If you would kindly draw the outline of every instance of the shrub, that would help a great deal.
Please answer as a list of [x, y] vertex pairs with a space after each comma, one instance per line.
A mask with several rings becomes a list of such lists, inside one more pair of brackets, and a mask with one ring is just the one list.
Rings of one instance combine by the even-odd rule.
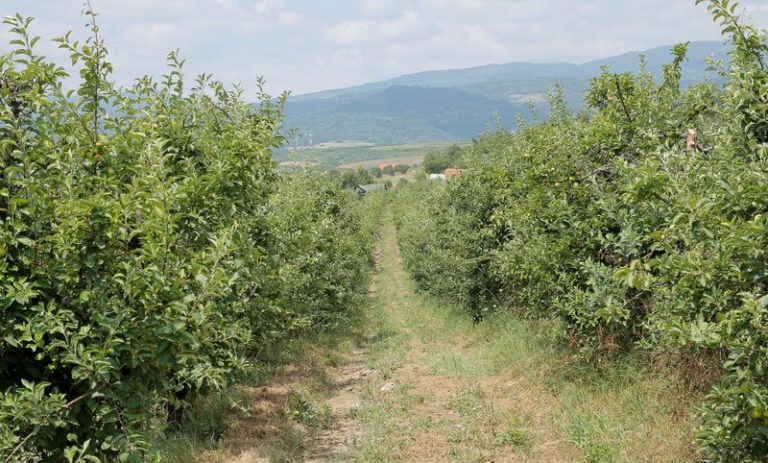
[[145, 76], [128, 88], [117, 88], [109, 81], [112, 69], [92, 11], [88, 11], [92, 36], [84, 42], [73, 41], [68, 34], [57, 41], [79, 67], [80, 85], [75, 91], [64, 92], [65, 70], [35, 54], [29, 19], [17, 16], [6, 19], [14, 35], [13, 50], [0, 56], [0, 374], [0, 456], [5, 462], [66, 461], [146, 461], [148, 428], [176, 422], [194, 397], [227, 386], [277, 341], [337, 322], [363, 296], [372, 247], [372, 216], [356, 196], [314, 173], [281, 179], [276, 170], [269, 150], [283, 142], [278, 135], [285, 95], [275, 100], [260, 90], [257, 106], [243, 102], [241, 88], [228, 89], [204, 74], [186, 91], [181, 61], [175, 52], [168, 55], [169, 71], [158, 83]]
[[374, 166], [368, 169], [371, 174], [376, 178], [382, 178], [383, 175], [382, 172], [381, 168], [377, 166]]
[[347, 169], [342, 171], [340, 175], [340, 183], [343, 188], [353, 188], [358, 185], [365, 184], [370, 184], [374, 182], [374, 174], [367, 170], [360, 165], [356, 170]]
[[410, 169], [411, 168], [407, 165], [402, 164], [398, 164], [394, 166], [394, 168], [395, 172], [399, 174], [406, 174]]
[[442, 173], [445, 169], [457, 166], [462, 153], [461, 146], [454, 144], [444, 150], [434, 151], [426, 154], [423, 165], [427, 173]]
[[[768, 445], [765, 302], [768, 286], [765, 270], [768, 244], [765, 193], [768, 182], [765, 169], [767, 140], [764, 133], [766, 34], [740, 22], [730, 1], [710, 0], [706, 4], [734, 45], [729, 68], [720, 71], [727, 82], [721, 86], [709, 82], [680, 88], [681, 68], [688, 46], [676, 45], [660, 80], [646, 72], [615, 74], [608, 69], [592, 81], [586, 96], [588, 110], [575, 116], [566, 110], [562, 93], [556, 88], [550, 95], [551, 114], [548, 121], [510, 133], [503, 131], [486, 134], [462, 152], [466, 173], [446, 186], [417, 182], [402, 189], [398, 196], [399, 234], [406, 263], [421, 288], [464, 303], [475, 319], [498, 306], [529, 317], [563, 319], [581, 354], [601, 361], [635, 348], [685, 355], [723, 374], [700, 410], [699, 440], [711, 461], [766, 461]], [[696, 150], [688, 151], [679, 136], [690, 128], [698, 133]]]

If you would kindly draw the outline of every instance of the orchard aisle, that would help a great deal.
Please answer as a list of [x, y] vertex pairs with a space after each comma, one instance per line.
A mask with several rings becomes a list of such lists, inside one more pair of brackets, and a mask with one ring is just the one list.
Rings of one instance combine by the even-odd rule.
[[248, 414], [233, 421], [216, 449], [204, 455], [195, 463], [314, 462], [613, 462], [681, 462], [697, 460], [692, 440], [689, 403], [680, 396], [680, 387], [672, 379], [638, 373], [630, 367], [607, 374], [583, 369], [554, 345], [537, 338], [535, 324], [511, 318], [474, 326], [465, 312], [415, 291], [415, 285], [404, 269], [396, 237], [393, 217], [388, 209], [376, 249], [377, 269], [371, 284], [364, 322], [329, 346], [308, 345], [299, 349], [294, 363], [265, 386], [243, 388], [249, 402]]
[[332, 423], [327, 431], [320, 434], [316, 450], [308, 461], [317, 462], [335, 461], [482, 462], [545, 461], [549, 462], [578, 460], [578, 448], [558, 438], [551, 426], [550, 414], [558, 408], [553, 404], [545, 404], [546, 394], [533, 397], [537, 392], [527, 390], [513, 374], [492, 375], [493, 367], [480, 350], [473, 349], [473, 327], [463, 314], [453, 314], [433, 301], [416, 293], [413, 283], [404, 269], [397, 242], [391, 212], [387, 211], [380, 243], [380, 263], [370, 294], [371, 331], [363, 348], [354, 350], [348, 364], [331, 374], [334, 393], [328, 401], [332, 411]]
[[367, 328], [344, 348], [340, 347], [328, 352], [320, 348], [303, 352], [300, 362], [291, 366], [266, 386], [243, 388], [249, 399], [248, 414], [233, 421], [217, 449], [202, 456], [203, 463], [293, 462], [297, 461], [320, 462], [453, 462], [578, 461], [581, 453], [577, 447], [559, 438], [551, 417], [559, 410], [556, 401], [542, 388], [530, 389], [530, 381], [522, 381], [512, 372], [494, 376], [493, 357], [483, 350], [475, 329], [464, 313], [450, 310], [431, 299], [416, 293], [414, 284], [403, 267], [391, 212], [387, 210], [376, 254], [377, 267], [369, 293]]

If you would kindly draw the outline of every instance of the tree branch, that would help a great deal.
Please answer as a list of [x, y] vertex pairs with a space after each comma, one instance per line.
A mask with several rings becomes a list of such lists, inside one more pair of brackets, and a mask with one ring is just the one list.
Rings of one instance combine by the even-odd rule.
[[626, 104], [622, 90], [619, 81], [618, 76], [615, 77], [615, 83], [617, 91], [617, 95], [629, 122], [632, 124], [634, 124], [633, 118]]

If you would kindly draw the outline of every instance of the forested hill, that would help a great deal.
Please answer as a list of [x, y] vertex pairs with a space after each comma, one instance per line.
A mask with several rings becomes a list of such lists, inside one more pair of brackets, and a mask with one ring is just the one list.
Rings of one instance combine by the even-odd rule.
[[[599, 75], [602, 66], [608, 66], [614, 72], [635, 72], [638, 68], [640, 54], [646, 57], [648, 70], [659, 76], [663, 65], [670, 61], [670, 45], [639, 52], [632, 52], [582, 64], [557, 63], [545, 64], [519, 62], [489, 65], [466, 69], [427, 71], [364, 85], [290, 97], [286, 110], [286, 128], [296, 131], [295, 145], [308, 145], [311, 135], [313, 143], [340, 141], [362, 141], [383, 144], [464, 139], [471, 138], [495, 123], [494, 113], [498, 113], [507, 126], [512, 126], [517, 113], [530, 118], [529, 103], [542, 113], [546, 113], [546, 94], [557, 82], [562, 84], [571, 107], [578, 108], [582, 103], [584, 91], [590, 79]], [[707, 58], [725, 59], [727, 47], [721, 42], [692, 42], [681, 81], [685, 85], [695, 81], [716, 77], [708, 68]]]

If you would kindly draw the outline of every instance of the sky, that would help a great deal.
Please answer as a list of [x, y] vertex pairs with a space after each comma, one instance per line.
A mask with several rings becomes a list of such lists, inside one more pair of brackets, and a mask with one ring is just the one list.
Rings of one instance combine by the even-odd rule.
[[[163, 75], [167, 51], [180, 49], [189, 77], [206, 72], [227, 83], [241, 82], [247, 98], [256, 97], [256, 77], [263, 76], [272, 95], [288, 89], [295, 94], [345, 87], [427, 70], [461, 68], [512, 61], [581, 63], [622, 53], [690, 40], [721, 40], [719, 27], [713, 23], [704, 6], [696, 6], [693, 0], [301, 0], [92, 0], [119, 84], [130, 84], [137, 75]], [[81, 0], [0, 0], [0, 15], [19, 14], [36, 18], [31, 27], [33, 34], [40, 36], [39, 51], [64, 66], [67, 57], [49, 40], [72, 30], [74, 38], [87, 36]], [[749, 20], [763, 28], [768, 28], [768, 2], [764, 0], [744, 0], [740, 9]], [[7, 27], [0, 34], [0, 50], [9, 50]]]

